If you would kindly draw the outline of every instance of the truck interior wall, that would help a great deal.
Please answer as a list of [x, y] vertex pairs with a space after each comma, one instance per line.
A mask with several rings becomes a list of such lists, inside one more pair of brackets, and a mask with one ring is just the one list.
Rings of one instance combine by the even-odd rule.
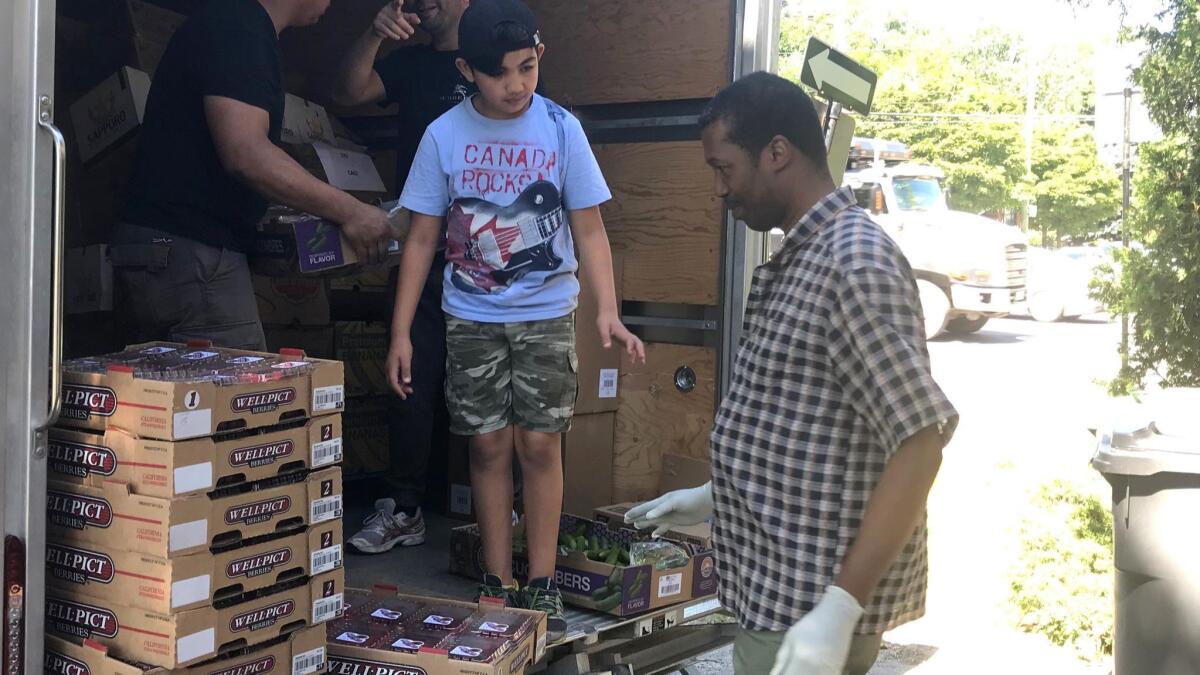
[[[615, 198], [603, 208], [613, 248], [624, 259], [622, 282], [626, 314], [647, 319], [629, 322], [649, 340], [647, 365], [622, 364], [611, 461], [613, 495], [619, 499], [648, 498], [657, 487], [662, 453], [705, 458], [716, 397], [720, 358], [724, 211], [712, 194], [710, 170], [703, 163], [694, 118], [705, 100], [731, 79], [734, 62], [732, 37], [738, 4], [733, 0], [569, 2], [530, 0], [541, 19], [548, 50], [543, 72], [545, 94], [573, 108], [585, 125]], [[346, 48], [365, 31], [384, 0], [335, 0], [319, 25], [286, 32], [282, 42], [288, 91], [328, 106], [331, 114], [368, 144], [383, 174], [391, 169], [391, 108], [372, 104], [348, 110], [332, 105], [329, 94]], [[121, 201], [136, 146], [136, 134], [110, 147], [87, 168], [73, 154], [69, 178], [71, 210], [70, 247], [106, 242]], [[68, 103], [104, 78], [101, 70], [74, 68], [96, 45], [87, 22], [97, 20], [93, 2], [62, 0], [57, 35], [61, 126], [71, 134]], [[67, 354], [74, 356], [118, 349], [123, 341], [111, 312], [70, 316]], [[378, 288], [330, 290], [330, 303], [351, 312], [340, 320], [381, 320]], [[156, 36], [122, 35], [114, 29], [111, 46], [131, 39], [139, 49], [117, 48], [117, 62], [152, 68]], [[149, 0], [152, 4], [185, 14], [201, 0]], [[686, 392], [675, 386], [676, 373], [691, 369], [697, 384]], [[402, 185], [404, 177], [384, 175], [388, 186]], [[119, 6], [126, 0], [107, 0], [102, 4]]]
[[[716, 351], [710, 348], [659, 343], [649, 343], [646, 364], [636, 364], [626, 360], [622, 363], [621, 398], [617, 414], [612, 464], [614, 502], [621, 502], [646, 499], [656, 496], [662, 469], [663, 454], [684, 455], [707, 461], [709, 457], [709, 434], [713, 421], [716, 384]], [[677, 386], [677, 377], [687, 378], [688, 369], [694, 377], [694, 388], [686, 391]]]
[[[569, 107], [582, 119], [615, 199], [602, 207], [614, 252], [623, 257], [622, 288], [627, 311], [665, 309], [658, 316], [719, 315], [724, 210], [713, 195], [711, 173], [702, 160], [698, 128], [664, 124], [664, 119], [693, 118], [703, 103], [732, 78], [734, 22], [737, 6], [730, 0], [684, 0], [587, 2], [529, 1], [538, 14], [547, 52], [542, 68], [542, 86], [547, 96]], [[664, 452], [707, 459], [707, 439], [715, 405], [719, 336], [688, 328], [643, 330], [649, 343], [647, 364], [621, 363], [619, 404], [611, 456], [612, 494], [618, 500], [650, 497], [657, 488]], [[285, 61], [294, 74], [287, 78], [305, 95], [325, 104], [345, 47], [359, 37], [383, 2], [335, 0], [320, 25], [291, 33], [284, 42]], [[387, 147], [391, 109], [374, 105], [348, 109], [330, 108], [376, 147]], [[696, 373], [696, 388], [683, 392], [674, 385], [675, 374], [686, 367]]]

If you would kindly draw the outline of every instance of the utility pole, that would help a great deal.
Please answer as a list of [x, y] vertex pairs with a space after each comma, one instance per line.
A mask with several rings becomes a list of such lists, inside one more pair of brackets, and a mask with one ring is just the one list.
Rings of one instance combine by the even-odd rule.
[[1034, 131], [1034, 121], [1036, 90], [1036, 70], [1031, 56], [1027, 68], [1026, 99], [1026, 111], [1024, 129], [1025, 151], [1025, 173], [1027, 177], [1032, 174], [1032, 154]]
[[[1032, 156], [1034, 133], [1034, 123], [1036, 99], [1036, 71], [1034, 59], [1034, 50], [1031, 44], [1027, 58], [1026, 105], [1024, 128], [1025, 152], [1025, 172], [1024, 176], [1026, 180], [1032, 180]], [[1027, 204], [1025, 210], [1025, 230], [1030, 229], [1032, 216], [1031, 210]], [[1043, 227], [1042, 240], [1042, 246], [1046, 246], [1044, 225]]]
[[[1131, 127], [1131, 115], [1133, 95], [1133, 88], [1126, 86], [1123, 91], [1124, 106], [1123, 115], [1122, 172], [1121, 242], [1123, 250], [1127, 250], [1129, 246], [1128, 218], [1131, 194], [1132, 162]], [[1123, 311], [1121, 319], [1121, 344], [1120, 351], [1122, 367], [1122, 372], [1127, 371], [1129, 355], [1129, 314]]]

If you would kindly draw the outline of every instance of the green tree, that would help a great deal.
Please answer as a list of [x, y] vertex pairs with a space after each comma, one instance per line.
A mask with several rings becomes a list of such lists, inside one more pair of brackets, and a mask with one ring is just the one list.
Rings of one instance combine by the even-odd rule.
[[1165, 0], [1164, 25], [1142, 27], [1136, 35], [1148, 45], [1144, 61], [1134, 72], [1134, 80], [1141, 88], [1150, 117], [1164, 132], [1164, 141], [1140, 146], [1132, 214], [1125, 226], [1128, 237], [1140, 245], [1119, 253], [1119, 272], [1100, 283], [1100, 294], [1112, 311], [1131, 314], [1131, 342], [1127, 362], [1111, 387], [1116, 394], [1143, 387], [1151, 379], [1165, 386], [1200, 386], [1200, 159], [1195, 150], [1200, 142], [1200, 41], [1200, 5], [1194, 0]]
[[1050, 232], [1057, 243], [1068, 237], [1075, 241], [1088, 239], [1118, 215], [1120, 206], [1120, 182], [1115, 169], [1101, 163], [1097, 154], [1094, 135], [1089, 127], [1057, 125], [1051, 128], [1039, 130], [1035, 137], [1032, 171], [1036, 179], [1029, 188], [1029, 194], [1036, 199], [1038, 213], [1035, 223], [1041, 227], [1044, 243]]
[[[1076, 126], [1062, 123], [1040, 127], [1038, 136], [1043, 158], [1030, 181], [1025, 175], [1025, 147], [1021, 115], [1025, 110], [1025, 86], [1028, 57], [1019, 36], [993, 28], [958, 37], [920, 27], [901, 14], [881, 19], [850, 10], [839, 17], [821, 9], [785, 16], [781, 38], [780, 74], [798, 81], [809, 35], [845, 40], [836, 46], [880, 75], [874, 106], [876, 113], [859, 121], [858, 135], [894, 139], [909, 145], [916, 157], [944, 170], [954, 209], [985, 213], [1017, 205], [1028, 194], [1053, 214], [1047, 226], [1060, 234], [1080, 234], [1115, 215], [1111, 177], [1105, 178], [1094, 146], [1081, 141]], [[1062, 47], [1039, 60], [1038, 113], [1057, 115], [1083, 115], [1091, 112], [1092, 83], [1087, 71], [1073, 66], [1091, 59], [1087, 49]]]

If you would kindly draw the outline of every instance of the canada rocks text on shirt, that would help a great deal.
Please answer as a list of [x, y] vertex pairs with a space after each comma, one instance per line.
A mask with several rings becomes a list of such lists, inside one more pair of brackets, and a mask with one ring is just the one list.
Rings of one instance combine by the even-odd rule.
[[477, 194], [482, 198], [491, 201], [493, 196], [502, 195], [516, 198], [531, 184], [540, 180], [554, 181], [558, 164], [558, 151], [549, 151], [538, 145], [501, 142], [464, 145], [462, 159], [464, 167], [460, 174], [458, 190], [460, 194]]

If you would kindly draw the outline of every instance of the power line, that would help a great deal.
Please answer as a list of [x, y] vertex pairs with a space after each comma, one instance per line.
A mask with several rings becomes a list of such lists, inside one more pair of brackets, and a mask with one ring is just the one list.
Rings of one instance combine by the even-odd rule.
[[[1026, 115], [1019, 113], [947, 113], [899, 112], [872, 111], [870, 117], [877, 117], [884, 116], [891, 117], [939, 119], [943, 118], [952, 119], [979, 119], [1024, 122]], [[1097, 115], [1033, 114], [1032, 118], [1040, 120], [1061, 121], [1076, 121], [1095, 122]]]

